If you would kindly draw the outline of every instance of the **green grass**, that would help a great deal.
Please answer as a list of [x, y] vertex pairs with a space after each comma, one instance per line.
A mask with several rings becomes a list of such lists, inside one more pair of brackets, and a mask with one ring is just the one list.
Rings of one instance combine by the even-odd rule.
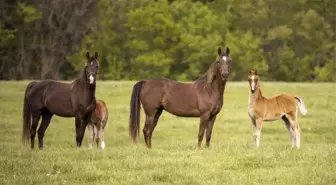
[[[87, 138], [87, 131], [81, 150], [75, 147], [74, 119], [54, 116], [45, 136], [45, 150], [32, 150], [22, 147], [21, 141], [23, 92], [28, 82], [5, 82], [1, 81], [0, 86], [0, 185], [29, 184], [95, 184], [134, 184], [138, 185], [151, 184], [190, 184], [194, 185], [215, 184], [285, 184], [305, 185], [312, 184], [336, 184], [336, 84], [326, 83], [284, 83], [262, 82], [262, 88], [265, 96], [271, 96], [285, 92], [301, 96], [307, 105], [308, 113], [307, 117], [299, 116], [299, 121], [302, 131], [302, 141], [300, 150], [290, 148], [289, 134], [282, 121], [264, 122], [261, 138], [261, 149], [254, 148], [251, 123], [247, 114], [248, 88], [247, 82], [228, 82], [224, 97], [224, 105], [215, 123], [210, 148], [196, 149], [199, 118], [178, 118], [166, 112], [162, 115], [154, 132], [152, 141], [153, 149], [148, 150], [145, 146], [142, 134], [138, 143], [134, 146], [128, 135], [129, 102], [132, 88], [134, 82], [98, 82], [96, 98], [102, 99], [107, 103], [109, 111], [108, 125], [105, 130], [106, 149], [88, 149]], [[142, 122], [145, 114], [141, 112]]]

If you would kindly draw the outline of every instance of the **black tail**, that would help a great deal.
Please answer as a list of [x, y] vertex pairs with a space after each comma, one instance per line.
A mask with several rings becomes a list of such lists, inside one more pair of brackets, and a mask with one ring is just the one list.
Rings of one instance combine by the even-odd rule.
[[28, 99], [27, 94], [32, 87], [35, 83], [36, 82], [32, 82], [28, 84], [26, 88], [24, 97], [23, 112], [23, 124], [22, 137], [22, 141], [24, 145], [26, 145], [30, 138], [30, 134], [31, 118], [31, 113], [30, 106], [28, 102]]
[[139, 137], [140, 127], [140, 95], [142, 87], [145, 82], [143, 81], [139, 81], [133, 86], [133, 90], [130, 103], [130, 109], [129, 128], [129, 133], [133, 141], [136, 142], [138, 135]]

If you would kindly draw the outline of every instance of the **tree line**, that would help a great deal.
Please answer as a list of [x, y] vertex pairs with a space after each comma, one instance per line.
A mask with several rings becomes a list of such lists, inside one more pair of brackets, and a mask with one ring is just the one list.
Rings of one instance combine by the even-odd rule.
[[336, 5], [334, 0], [315, 1], [301, 0], [289, 1], [281, 0], [123, 0], [2, 0], [0, 4], [0, 79], [5, 80], [40, 79], [59, 79], [70, 80], [77, 76], [85, 64], [85, 51], [98, 52], [100, 65], [100, 79], [131, 80], [163, 77], [179, 80], [194, 80], [204, 73], [215, 59], [218, 46], [230, 47], [232, 58], [232, 71], [230, 76], [231, 80], [246, 80], [248, 69], [257, 69], [264, 80], [285, 81], [336, 81], [336, 59], [335, 34], [336, 22], [335, 9]]

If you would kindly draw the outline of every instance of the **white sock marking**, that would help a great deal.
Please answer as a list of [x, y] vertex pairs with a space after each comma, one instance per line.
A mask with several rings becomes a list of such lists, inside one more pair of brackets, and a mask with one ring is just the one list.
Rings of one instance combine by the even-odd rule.
[[105, 147], [105, 142], [103, 140], [101, 143], [101, 148], [104, 149]]

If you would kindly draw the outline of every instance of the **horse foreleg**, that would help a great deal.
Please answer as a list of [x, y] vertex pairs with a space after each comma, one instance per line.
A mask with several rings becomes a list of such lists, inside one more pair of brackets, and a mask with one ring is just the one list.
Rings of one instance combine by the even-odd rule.
[[262, 119], [253, 120], [252, 118], [252, 125], [254, 133], [254, 138], [256, 147], [259, 148], [260, 144], [260, 140], [262, 125]]
[[99, 132], [99, 136], [101, 143], [101, 145], [100, 145], [103, 150], [105, 147], [104, 136], [104, 132], [103, 128], [100, 128]]
[[75, 119], [75, 123], [76, 137], [76, 146], [79, 147], [80, 147], [80, 130], [82, 123], [82, 119], [80, 117], [76, 117]]
[[79, 129], [79, 147], [81, 147], [83, 138], [84, 138], [85, 130], [88, 124], [90, 118], [88, 119], [86, 119], [82, 120], [82, 123]]
[[209, 116], [201, 116], [200, 119], [199, 131], [198, 136], [198, 148], [200, 149], [202, 141], [204, 137], [205, 129], [209, 122]]
[[212, 133], [213, 126], [216, 119], [216, 116], [212, 116], [214, 117], [210, 117], [212, 118], [210, 119], [206, 129], [206, 147], [209, 147], [210, 146], [210, 142]]
[[51, 112], [47, 111], [46, 111], [42, 113], [42, 121], [40, 126], [38, 130], [38, 136], [39, 144], [39, 148], [42, 149], [43, 147], [43, 140], [45, 133], [45, 132], [48, 127], [50, 122], [53, 115]]
[[94, 126], [93, 129], [94, 127], [95, 139], [97, 147], [98, 148], [99, 147], [100, 137], [99, 133], [99, 129], [96, 124], [95, 126], [94, 124]]

